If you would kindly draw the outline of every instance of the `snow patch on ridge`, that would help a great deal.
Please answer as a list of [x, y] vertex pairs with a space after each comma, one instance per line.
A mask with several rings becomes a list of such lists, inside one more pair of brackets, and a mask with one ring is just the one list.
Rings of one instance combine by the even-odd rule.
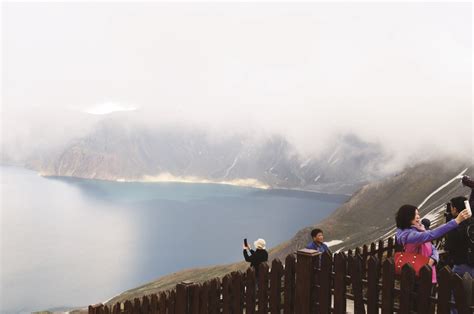
[[441, 186], [429, 195], [418, 207], [419, 210], [429, 199], [447, 186], [451, 183], [457, 179], [460, 179], [464, 173], [469, 169], [467, 168], [466, 168], [459, 174]]

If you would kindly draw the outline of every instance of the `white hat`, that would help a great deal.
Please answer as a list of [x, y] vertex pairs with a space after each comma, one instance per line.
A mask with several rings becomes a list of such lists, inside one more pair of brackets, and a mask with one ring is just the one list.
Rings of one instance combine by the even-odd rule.
[[266, 243], [264, 239], [259, 238], [259, 239], [254, 242], [254, 246], [258, 249], [265, 249]]

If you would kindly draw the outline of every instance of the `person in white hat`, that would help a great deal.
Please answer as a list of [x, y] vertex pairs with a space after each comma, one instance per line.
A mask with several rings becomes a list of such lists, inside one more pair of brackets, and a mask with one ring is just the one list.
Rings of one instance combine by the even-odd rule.
[[[268, 253], [266, 250], [266, 243], [264, 239], [259, 238], [259, 239], [254, 242], [254, 247], [255, 245], [256, 250], [251, 249], [250, 246], [243, 246], [243, 253], [245, 260], [251, 264], [251, 267], [254, 267], [257, 278], [258, 276], [258, 271], [259, 265], [263, 262], [269, 261], [268, 260]], [[248, 252], [248, 250], [250, 252], [250, 256]]]

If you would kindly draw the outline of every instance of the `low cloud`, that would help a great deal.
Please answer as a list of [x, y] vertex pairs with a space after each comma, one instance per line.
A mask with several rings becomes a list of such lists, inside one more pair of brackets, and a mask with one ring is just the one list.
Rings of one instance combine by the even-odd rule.
[[354, 134], [367, 141], [380, 143], [393, 158], [388, 168], [397, 168], [417, 160], [447, 155], [473, 160], [473, 147], [471, 3], [362, 3], [238, 4], [100, 3], [96, 5], [56, 3], [9, 3], [4, 6], [3, 54], [2, 143], [29, 146], [53, 145], [87, 133], [100, 120], [120, 113], [151, 127], [185, 127], [203, 129], [217, 138], [243, 132], [257, 136], [276, 134], [284, 135], [302, 155], [320, 154], [339, 134]]
[[113, 102], [104, 102], [106, 103], [101, 103], [88, 108], [85, 110], [83, 112], [95, 115], [106, 115], [115, 112], [122, 112], [133, 111], [137, 110], [137, 108], [133, 106], [128, 106]]

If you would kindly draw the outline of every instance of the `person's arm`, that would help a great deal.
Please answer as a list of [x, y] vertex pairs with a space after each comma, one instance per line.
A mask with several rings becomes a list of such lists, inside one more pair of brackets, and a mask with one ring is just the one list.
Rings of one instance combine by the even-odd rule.
[[253, 262], [253, 261], [255, 257], [254, 252], [251, 248], [250, 251], [251, 255], [248, 254], [247, 250], [244, 249], [243, 251], [244, 257], [246, 262]]
[[423, 232], [409, 232], [406, 237], [405, 241], [401, 240], [403, 245], [410, 243], [415, 244], [429, 242], [442, 236], [448, 232], [458, 227], [457, 221], [453, 219], [447, 223], [440, 226], [434, 229]]

